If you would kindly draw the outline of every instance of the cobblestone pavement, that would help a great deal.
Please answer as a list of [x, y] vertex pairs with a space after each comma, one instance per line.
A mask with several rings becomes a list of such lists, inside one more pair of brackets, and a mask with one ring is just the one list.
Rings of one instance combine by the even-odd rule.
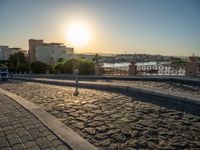
[[79, 89], [80, 95], [77, 97], [73, 96], [74, 88], [41, 84], [28, 82], [15, 81], [9, 83], [1, 84], [2, 88], [25, 98], [42, 107], [51, 114], [58, 118], [65, 124], [70, 127], [76, 132], [83, 137], [96, 146], [101, 149], [123, 149], [128, 150], [136, 148], [151, 149], [200, 149], [200, 117], [174, 110], [164, 108], [150, 103], [142, 102], [131, 97], [116, 93], [86, 89]]
[[1, 94], [0, 95], [0, 149], [3, 150], [22, 150], [26, 149], [31, 150], [69, 150], [66, 145], [62, 142], [46, 127], [36, 118], [29, 112], [13, 100]]

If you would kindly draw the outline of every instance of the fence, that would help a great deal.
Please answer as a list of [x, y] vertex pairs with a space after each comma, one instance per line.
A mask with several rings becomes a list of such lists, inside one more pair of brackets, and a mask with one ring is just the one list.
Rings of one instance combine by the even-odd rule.
[[129, 68], [128, 66], [120, 66], [118, 67], [102, 67], [101, 69], [101, 73], [105, 75], [109, 75], [120, 76], [128, 76], [128, 72]]
[[[142, 75], [157, 75], [174, 76], [185, 76], [185, 65], [180, 65], [182, 64], [177, 65], [167, 64], [158, 64], [156, 65], [137, 65], [137, 75], [141, 76]], [[128, 76], [129, 72], [129, 66], [121, 66], [119, 67], [101, 67], [100, 69], [102, 74], [105, 75], [122, 76]], [[200, 75], [200, 70], [199, 72]], [[200, 69], [200, 67], [198, 68]]]
[[176, 76], [185, 76], [185, 65], [169, 65], [165, 64], [163, 65], [149, 65], [137, 66], [137, 75], [161, 75]]

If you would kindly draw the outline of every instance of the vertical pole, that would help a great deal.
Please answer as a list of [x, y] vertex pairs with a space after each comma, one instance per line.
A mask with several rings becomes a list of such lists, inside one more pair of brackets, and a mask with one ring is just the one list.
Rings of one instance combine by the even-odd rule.
[[75, 89], [74, 96], [78, 96], [79, 92], [78, 91], [78, 80], [79, 70], [77, 69], [76, 68], [74, 72], [75, 74], [75, 80], [76, 78], [75, 83]]

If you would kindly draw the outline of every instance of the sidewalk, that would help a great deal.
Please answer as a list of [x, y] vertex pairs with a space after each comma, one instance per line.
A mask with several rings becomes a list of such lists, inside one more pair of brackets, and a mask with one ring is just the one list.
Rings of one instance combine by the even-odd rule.
[[1, 94], [0, 95], [0, 149], [3, 150], [7, 150], [11, 149], [13, 150], [18, 149], [41, 150], [39, 149], [52, 150], [69, 150], [68, 146], [64, 143], [53, 133], [43, 124], [34, 116], [28, 111], [20, 105], [10, 98]]

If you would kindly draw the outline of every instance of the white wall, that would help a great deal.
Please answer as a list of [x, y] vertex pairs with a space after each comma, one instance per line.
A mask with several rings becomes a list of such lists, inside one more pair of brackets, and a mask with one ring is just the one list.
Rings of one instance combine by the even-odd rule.
[[0, 60], [8, 60], [9, 56], [9, 47], [7, 46], [0, 46]]
[[37, 46], [36, 49], [36, 60], [39, 61], [43, 62], [47, 64], [52, 65], [56, 63], [60, 58], [64, 60], [65, 59], [70, 58], [73, 53], [74, 53], [74, 49], [73, 48], [69, 48], [65, 46], [61, 46], [56, 44], [57, 45], [47, 44], [43, 44], [45, 45]]

